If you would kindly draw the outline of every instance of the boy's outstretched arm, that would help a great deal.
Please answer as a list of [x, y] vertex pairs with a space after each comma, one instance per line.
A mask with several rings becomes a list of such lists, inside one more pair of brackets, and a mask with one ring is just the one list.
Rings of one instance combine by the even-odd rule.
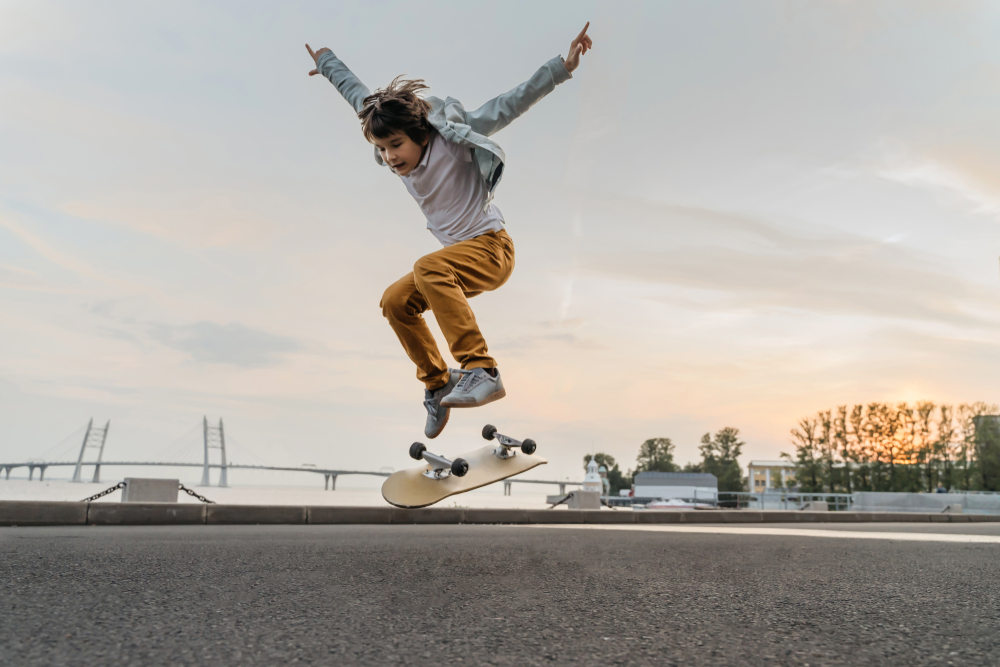
[[571, 73], [579, 66], [581, 56], [593, 47], [593, 40], [586, 34], [589, 27], [589, 21], [571, 44], [566, 59], [554, 58], [541, 67], [529, 80], [514, 89], [491, 100], [476, 110], [468, 114], [469, 125], [475, 132], [488, 136], [494, 134], [508, 125], [561, 83], [571, 77]]
[[335, 56], [329, 48], [322, 48], [314, 52], [307, 43], [306, 47], [317, 67], [309, 72], [309, 76], [321, 74], [330, 80], [341, 94], [354, 108], [359, 114], [363, 108], [363, 100], [371, 94], [369, 89], [348, 69], [346, 65]]

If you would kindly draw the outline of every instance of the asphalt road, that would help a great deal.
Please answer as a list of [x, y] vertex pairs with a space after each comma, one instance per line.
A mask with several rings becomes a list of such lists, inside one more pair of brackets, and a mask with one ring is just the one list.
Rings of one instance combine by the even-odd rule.
[[[725, 535], [492, 526], [199, 526], [191, 527], [0, 528], [0, 665], [186, 665], [383, 664], [546, 665], [996, 665], [1000, 660], [1000, 545], [740, 534]], [[888, 530], [1000, 535], [1000, 525], [923, 525]]]

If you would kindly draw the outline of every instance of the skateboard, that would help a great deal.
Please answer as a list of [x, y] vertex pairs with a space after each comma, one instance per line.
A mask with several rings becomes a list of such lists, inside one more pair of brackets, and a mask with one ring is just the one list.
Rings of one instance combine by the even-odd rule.
[[428, 452], [424, 443], [414, 442], [408, 451], [413, 459], [426, 461], [426, 465], [399, 471], [391, 475], [382, 486], [382, 497], [392, 505], [403, 508], [417, 508], [426, 507], [453, 495], [470, 491], [524, 472], [547, 462], [544, 458], [534, 455], [536, 444], [531, 438], [520, 441], [497, 432], [496, 427], [488, 424], [483, 428], [482, 435], [487, 440], [494, 441], [498, 444], [485, 446], [453, 460]]

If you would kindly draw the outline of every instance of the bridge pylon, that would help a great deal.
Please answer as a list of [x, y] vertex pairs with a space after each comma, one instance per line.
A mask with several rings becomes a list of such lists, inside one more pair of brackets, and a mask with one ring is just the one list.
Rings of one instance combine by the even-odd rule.
[[[103, 428], [93, 428], [93, 419], [91, 417], [84, 437], [72, 480], [74, 482], [81, 482], [82, 465], [85, 465], [84, 460], [85, 453], [88, 448], [94, 449], [98, 449], [98, 454], [93, 477], [92, 483], [100, 483], [100, 471], [104, 448], [110, 424], [110, 419]], [[44, 475], [44, 468], [41, 474]]]
[[209, 449], [220, 449], [221, 461], [218, 487], [227, 487], [227, 463], [225, 445], [223, 422], [221, 418], [217, 427], [208, 425], [207, 416], [203, 418], [204, 448], [204, 460], [203, 475], [200, 486], [210, 486], [210, 462]]

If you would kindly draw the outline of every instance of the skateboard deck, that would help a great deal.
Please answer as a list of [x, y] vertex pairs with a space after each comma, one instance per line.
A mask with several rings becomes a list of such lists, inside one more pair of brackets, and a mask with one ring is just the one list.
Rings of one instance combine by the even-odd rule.
[[526, 454], [522, 451], [510, 452], [514, 455], [504, 459], [495, 454], [500, 445], [490, 444], [466, 454], [462, 458], [468, 464], [467, 471], [463, 476], [451, 475], [438, 479], [425, 475], [433, 469], [431, 463], [393, 473], [382, 485], [382, 497], [392, 505], [403, 508], [421, 508], [437, 503], [446, 498], [506, 479], [546, 463], [546, 459], [534, 454]]

